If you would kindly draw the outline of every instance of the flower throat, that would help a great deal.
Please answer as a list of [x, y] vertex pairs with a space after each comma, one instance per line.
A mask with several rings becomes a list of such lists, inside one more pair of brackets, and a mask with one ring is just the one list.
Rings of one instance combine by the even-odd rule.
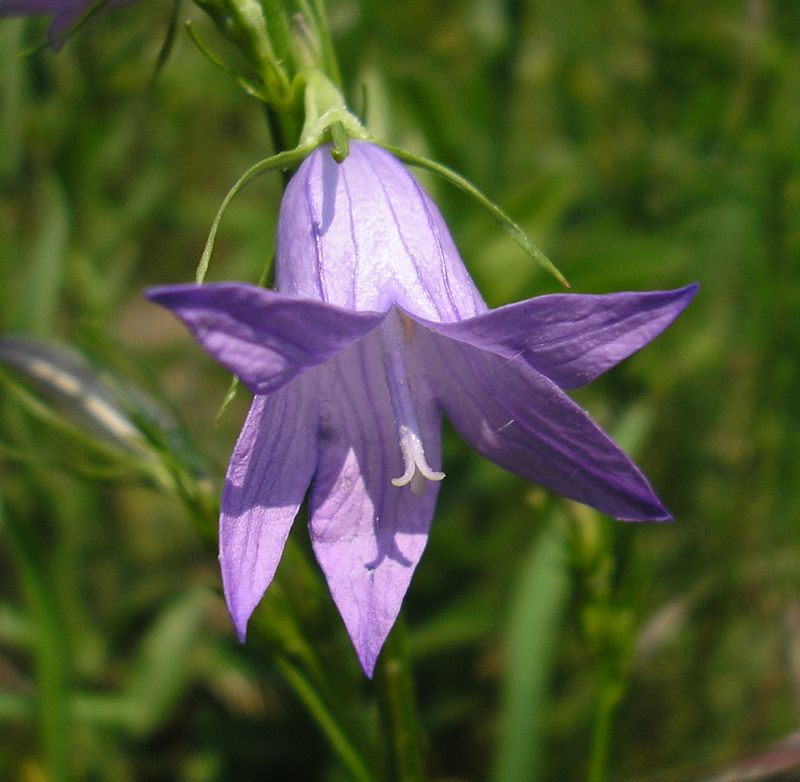
[[405, 359], [405, 346], [413, 337], [414, 323], [406, 316], [394, 308], [379, 329], [385, 374], [395, 418], [398, 425], [399, 446], [403, 457], [404, 473], [390, 481], [396, 488], [409, 485], [416, 496], [424, 493], [425, 481], [440, 481], [445, 477], [445, 473], [431, 468], [426, 459], [411, 391], [411, 381]]

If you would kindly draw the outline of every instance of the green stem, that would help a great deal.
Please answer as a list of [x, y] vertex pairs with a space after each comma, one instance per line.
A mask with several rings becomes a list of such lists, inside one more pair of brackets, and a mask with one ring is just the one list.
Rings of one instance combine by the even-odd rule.
[[[271, 142], [274, 150], [278, 153], [293, 149], [297, 145], [300, 134], [301, 126], [294, 114], [288, 113], [280, 113], [270, 106], [265, 105], [265, 115]], [[288, 169], [281, 170], [284, 190], [291, 176]]]
[[544, 742], [547, 716], [550, 706], [550, 689], [564, 625], [564, 617], [570, 594], [570, 564], [563, 527], [563, 519], [556, 517], [537, 539], [522, 565], [520, 582], [509, 618], [506, 646], [506, 660], [496, 766], [492, 779], [496, 782], [532, 782], [543, 777]]
[[319, 35], [322, 52], [324, 69], [327, 75], [336, 86], [342, 87], [341, 73], [339, 67], [330, 31], [325, 8], [324, 0], [312, 0], [313, 5], [316, 17], [316, 22]]
[[[260, 66], [261, 71], [260, 75], [272, 103], [279, 106], [284, 105], [290, 92], [290, 81], [281, 63], [275, 53], [272, 40], [267, 30], [267, 25], [263, 6], [256, 0], [230, 0], [229, 8], [236, 18], [242, 35], [252, 57]], [[281, 28], [273, 18], [273, 33], [277, 33]]]
[[70, 732], [68, 654], [65, 629], [60, 620], [60, 611], [54, 600], [40, 563], [27, 536], [14, 520], [5, 514], [0, 503], [0, 528], [4, 531], [19, 572], [19, 576], [26, 594], [37, 630], [35, 634], [38, 693], [38, 710], [43, 749], [47, 770], [47, 779], [51, 782], [66, 782], [70, 779], [69, 760]]
[[587, 782], [605, 782], [608, 778], [609, 759], [614, 717], [623, 693], [623, 687], [620, 681], [611, 671], [601, 670], [600, 681], [596, 707], [593, 721], [591, 745], [587, 777]]
[[355, 782], [372, 782], [374, 778], [367, 768], [358, 752], [340, 726], [335, 717], [305, 674], [286, 657], [277, 655], [276, 663], [284, 678], [311, 715], [334, 751]]
[[284, 4], [281, 0], [261, 0], [261, 5], [263, 9], [266, 27], [266, 34], [277, 57], [289, 73], [293, 74], [298, 68], [295, 55], [291, 28]]
[[421, 734], [417, 714], [405, 624], [401, 615], [398, 619], [383, 648], [379, 662], [376, 676], [382, 725], [393, 772], [392, 777], [396, 782], [422, 782], [425, 778], [420, 742]]

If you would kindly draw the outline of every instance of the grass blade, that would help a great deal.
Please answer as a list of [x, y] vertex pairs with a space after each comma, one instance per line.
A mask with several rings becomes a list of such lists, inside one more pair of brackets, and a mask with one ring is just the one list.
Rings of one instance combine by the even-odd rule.
[[501, 734], [493, 779], [497, 782], [533, 782], [541, 773], [544, 716], [547, 708], [549, 684], [562, 624], [562, 617], [569, 595], [569, 567], [564, 534], [556, 517], [535, 543], [522, 567], [520, 583], [510, 614], [506, 647], [506, 672], [501, 713]]

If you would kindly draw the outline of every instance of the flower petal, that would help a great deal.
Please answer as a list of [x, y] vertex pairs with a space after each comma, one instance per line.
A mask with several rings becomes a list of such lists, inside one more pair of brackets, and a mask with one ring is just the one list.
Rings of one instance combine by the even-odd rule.
[[181, 285], [150, 288], [146, 295], [153, 301], [171, 310], [184, 321], [202, 347], [257, 394], [269, 394], [288, 382], [304, 369], [321, 363], [359, 339], [378, 325], [386, 314], [348, 311], [318, 301], [298, 299], [246, 284], [223, 283], [211, 285]]
[[481, 454], [501, 466], [525, 478], [622, 520], [670, 520], [671, 516], [658, 499], [641, 471], [592, 420], [589, 415], [570, 399], [550, 380], [518, 360], [508, 359], [435, 334], [427, 333], [419, 339], [427, 343], [428, 361], [436, 371], [435, 388], [444, 412], [464, 439]]
[[234, 449], [229, 465], [221, 503], [220, 532], [220, 562], [226, 601], [239, 638], [243, 641], [248, 620], [273, 578], [292, 523], [302, 502], [315, 468], [317, 455], [316, 441], [317, 423], [316, 402], [311, 384], [305, 376], [268, 396], [256, 396]]
[[507, 358], [519, 358], [562, 388], [569, 389], [584, 385], [643, 347], [671, 324], [689, 303], [699, 288], [696, 284], [679, 289], [650, 292], [628, 292], [600, 295], [557, 294], [538, 297], [498, 308], [461, 322], [442, 324], [425, 321], [426, 326], [453, 339], [496, 353]]
[[276, 288], [282, 292], [302, 297], [319, 299], [354, 310], [385, 310], [395, 304], [413, 313], [439, 321], [456, 321], [487, 309], [467, 271], [440, 212], [410, 171], [388, 152], [369, 142], [352, 140], [347, 158], [341, 164], [334, 161], [326, 144], [309, 155], [288, 184], [282, 200], [276, 240]]
[[[321, 383], [319, 464], [310, 500], [310, 530], [313, 547], [366, 675], [372, 676], [378, 654], [395, 620], [415, 568], [424, 549], [440, 484], [425, 480], [421, 494], [415, 494], [410, 485], [395, 487], [390, 480], [402, 474], [404, 464], [382, 362], [378, 333], [373, 333], [355, 346], [337, 356], [322, 369], [326, 382]], [[440, 462], [439, 415], [421, 377], [415, 374], [411, 388], [419, 431], [429, 463], [436, 469]]]

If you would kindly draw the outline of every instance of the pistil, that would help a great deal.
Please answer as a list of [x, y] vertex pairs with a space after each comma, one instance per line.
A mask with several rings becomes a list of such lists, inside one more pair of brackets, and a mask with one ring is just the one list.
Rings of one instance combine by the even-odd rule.
[[444, 473], [431, 468], [426, 459], [410, 386], [411, 380], [407, 369], [404, 352], [404, 344], [413, 333], [413, 323], [403, 314], [395, 310], [389, 314], [380, 330], [386, 379], [395, 416], [398, 426], [399, 445], [404, 463], [404, 473], [390, 482], [397, 487], [410, 486], [413, 493], [420, 496], [423, 492], [426, 480], [433, 481], [440, 481], [445, 477]]

